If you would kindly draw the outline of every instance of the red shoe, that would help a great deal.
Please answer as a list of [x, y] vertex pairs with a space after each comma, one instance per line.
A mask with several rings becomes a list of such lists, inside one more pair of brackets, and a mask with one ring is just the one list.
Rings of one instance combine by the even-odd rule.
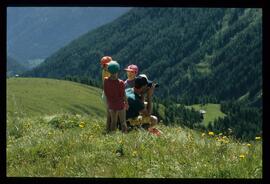
[[153, 134], [159, 136], [161, 135], [161, 131], [156, 128], [154, 128], [150, 127], [149, 129], [148, 127], [148, 131]]

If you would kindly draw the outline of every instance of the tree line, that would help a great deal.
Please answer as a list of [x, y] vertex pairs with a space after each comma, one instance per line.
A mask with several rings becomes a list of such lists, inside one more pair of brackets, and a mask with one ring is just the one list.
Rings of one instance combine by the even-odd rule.
[[224, 132], [231, 133], [237, 138], [239, 138], [243, 140], [253, 140], [257, 136], [261, 136], [262, 134], [262, 109], [246, 106], [242, 103], [240, 102], [231, 101], [227, 102], [221, 103], [221, 111], [226, 114], [228, 115], [223, 118], [219, 118], [214, 121], [213, 124], [209, 124], [208, 130], [209, 129], [213, 131], [220, 131]]
[[[204, 131], [222, 132], [225, 135], [229, 135], [242, 140], [253, 140], [257, 136], [262, 136], [262, 109], [246, 105], [242, 102], [236, 101], [231, 101], [221, 102], [221, 112], [227, 115], [222, 118], [218, 118], [211, 122], [206, 126], [202, 123], [203, 119], [203, 115], [201, 114], [193, 108], [189, 109], [182, 104], [175, 104], [171, 99], [167, 99], [159, 100], [155, 98], [154, 100], [155, 102], [153, 106], [153, 113], [166, 125], [171, 125], [176, 124]], [[159, 109], [163, 106], [162, 110]]]

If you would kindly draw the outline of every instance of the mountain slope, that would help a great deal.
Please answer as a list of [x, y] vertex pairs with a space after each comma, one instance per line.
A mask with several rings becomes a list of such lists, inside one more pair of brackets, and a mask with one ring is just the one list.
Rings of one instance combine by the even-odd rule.
[[48, 115], [58, 113], [74, 113], [86, 114], [94, 116], [105, 116], [105, 106], [101, 98], [101, 90], [93, 87], [91, 87], [77, 83], [65, 81], [49, 79], [29, 78], [11, 78], [7, 80], [7, 116], [21, 116], [28, 117], [42, 115], [46, 114]]
[[19, 74], [26, 71], [27, 70], [29, 69], [24, 65], [19, 62], [13, 58], [9, 56], [7, 56], [7, 76], [12, 76], [16, 74]]
[[80, 35], [103, 24], [107, 23], [115, 19], [122, 14], [131, 8], [110, 7], [112, 8], [98, 7], [25, 7], [8, 7], [7, 12], [7, 43], [8, 53], [23, 62], [28, 62], [32, 60], [42, 60]]
[[[136, 64], [140, 67], [140, 72], [148, 74], [150, 78], [159, 82], [162, 86], [156, 91], [159, 97], [170, 97], [179, 102], [189, 104], [198, 103], [202, 101], [215, 102], [223, 100], [235, 100], [248, 93], [247, 103], [252, 103], [261, 108], [262, 74], [262, 13], [260, 9], [192, 8], [135, 8], [117, 20], [88, 33], [75, 40], [51, 56], [41, 65], [30, 72], [26, 73], [25, 76], [49, 77], [62, 78], [68, 75], [88, 76], [93, 79], [100, 80], [100, 69], [97, 61], [104, 55], [110, 55], [121, 64], [122, 68], [132, 63]], [[123, 71], [120, 76], [125, 79]]]

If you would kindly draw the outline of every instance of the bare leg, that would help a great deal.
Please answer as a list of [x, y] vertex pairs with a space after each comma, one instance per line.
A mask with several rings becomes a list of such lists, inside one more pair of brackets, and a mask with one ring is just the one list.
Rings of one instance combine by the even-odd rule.
[[119, 118], [121, 126], [121, 129], [123, 133], [127, 133], [127, 129], [126, 118], [126, 110], [125, 109], [118, 111], [119, 113]]
[[117, 127], [118, 112], [113, 110], [109, 110], [110, 114], [111, 121], [110, 126], [110, 131], [115, 131]]
[[107, 116], [106, 127], [106, 131], [109, 132], [110, 130], [111, 118], [110, 113], [108, 107], [107, 110]]

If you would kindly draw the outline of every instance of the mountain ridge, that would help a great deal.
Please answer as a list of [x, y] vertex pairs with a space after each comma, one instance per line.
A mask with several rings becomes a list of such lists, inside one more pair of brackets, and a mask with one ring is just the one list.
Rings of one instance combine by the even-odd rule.
[[[30, 72], [24, 74], [27, 76], [33, 76], [63, 78], [68, 75], [79, 76], [85, 75], [94, 80], [100, 80], [100, 69], [97, 61], [104, 55], [110, 55], [121, 64], [122, 69], [132, 63], [138, 65], [141, 73], [146, 73], [150, 78], [159, 82], [162, 86], [157, 92], [157, 97], [170, 97], [181, 103], [194, 104], [202, 101], [214, 102], [226, 100], [235, 100], [248, 93], [248, 104], [256, 104], [257, 108], [261, 106], [261, 97], [257, 98], [262, 88], [261, 70], [262, 64], [261, 54], [262, 50], [262, 23], [261, 19], [262, 13], [260, 9], [229, 8], [218, 8], [214, 9], [208, 8], [134, 8], [120, 18], [108, 24], [102, 26], [80, 37], [48, 58], [45, 62]], [[120, 72], [120, 77], [125, 78], [124, 72]]]
[[111, 21], [130, 9], [128, 8], [113, 7], [111, 8], [99, 7], [26, 7], [9, 7], [7, 10], [7, 46], [8, 54], [15, 58], [20, 62], [26, 63], [29, 60], [44, 59], [61, 47], [67, 44], [72, 40], [88, 31]]

